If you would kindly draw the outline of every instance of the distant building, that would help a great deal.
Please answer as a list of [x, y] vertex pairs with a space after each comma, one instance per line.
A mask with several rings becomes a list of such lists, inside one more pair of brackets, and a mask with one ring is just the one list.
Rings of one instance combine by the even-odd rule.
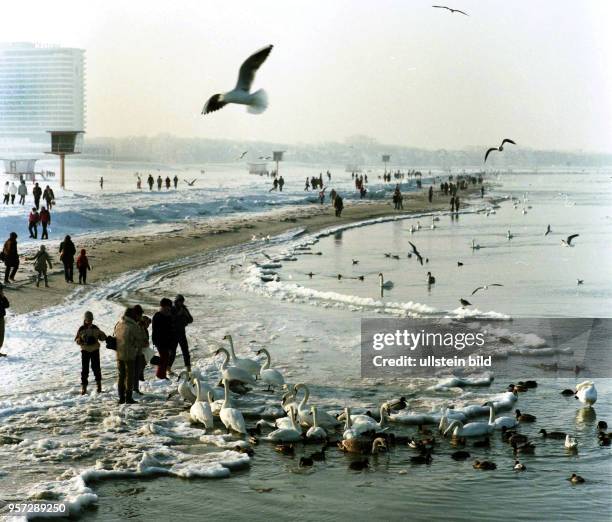
[[85, 51], [81, 49], [39, 45], [30, 43], [0, 44], [0, 139], [28, 139], [35, 142], [47, 143], [49, 139], [46, 130], [85, 130]]

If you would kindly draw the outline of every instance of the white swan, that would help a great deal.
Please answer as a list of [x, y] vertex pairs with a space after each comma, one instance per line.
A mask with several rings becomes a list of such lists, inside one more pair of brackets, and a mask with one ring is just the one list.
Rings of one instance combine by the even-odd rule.
[[381, 290], [382, 289], [392, 289], [394, 285], [393, 281], [387, 280], [389, 281], [384, 281], [384, 277], [382, 273], [379, 273], [378, 278], [379, 276]]
[[597, 400], [597, 391], [593, 382], [591, 381], [584, 381], [576, 386], [576, 396], [580, 402], [584, 403], [582, 404], [593, 405]]
[[[307, 402], [310, 395], [309, 388], [303, 383], [299, 383], [294, 386], [294, 391], [296, 395], [300, 389], [304, 389], [305, 394], [302, 400], [297, 407], [297, 414], [300, 423], [305, 426], [313, 426], [314, 421], [312, 416], [312, 412], [308, 409]], [[322, 410], [317, 412], [317, 420], [319, 425], [326, 429], [334, 429], [342, 424], [339, 420]]]
[[[225, 401], [224, 399], [215, 400], [213, 393], [209, 392], [208, 395], [208, 399], [211, 409], [213, 416], [219, 416], [222, 408]], [[228, 404], [231, 405], [231, 396], [228, 401]]]
[[290, 420], [290, 427], [280, 428], [270, 433], [267, 438], [268, 440], [282, 442], [296, 442], [302, 440], [302, 432], [296, 421], [296, 411], [294, 406], [291, 406], [289, 418]]
[[219, 348], [214, 355], [222, 354], [226, 355], [221, 368], [221, 375], [223, 380], [232, 381], [237, 381], [248, 384], [254, 385], [256, 384], [255, 380], [249, 372], [241, 368], [234, 366], [228, 366], [230, 356], [228, 351], [224, 348]]
[[504, 427], [508, 429], [516, 427], [519, 423], [516, 417], [503, 416], [501, 417], [495, 418], [495, 407], [493, 402], [490, 401], [484, 404], [487, 405], [491, 408], [490, 423], [493, 422], [494, 429], [498, 429], [500, 430]]
[[309, 428], [306, 434], [307, 439], [312, 440], [319, 441], [327, 439], [327, 434], [324, 428], [318, 425], [317, 408], [316, 406], [312, 406], [311, 408], [313, 420], [313, 426]]
[[574, 450], [577, 449], [578, 444], [576, 439], [567, 434], [565, 440], [564, 445], [566, 449]]
[[223, 379], [225, 394], [224, 402], [219, 414], [222, 422], [228, 431], [228, 432], [233, 431], [242, 435], [246, 435], [247, 434], [245, 421], [241, 411], [231, 406], [230, 398], [229, 381], [225, 379]]
[[[177, 389], [180, 396], [186, 401], [193, 403], [196, 399], [196, 392], [194, 388], [189, 380], [189, 373], [184, 369], [179, 375], [178, 380], [179, 384]], [[184, 376], [186, 380], [181, 380]]]
[[350, 408], [347, 407], [344, 414], [345, 418], [345, 429], [343, 434], [343, 438], [348, 440], [348, 439], [360, 437], [367, 433], [383, 429], [386, 422], [387, 416], [386, 406], [382, 405], [381, 408], [381, 418], [380, 422], [376, 422], [373, 418], [366, 415], [350, 415]]
[[444, 437], [446, 437], [448, 433], [452, 431], [453, 437], [475, 437], [485, 435], [490, 433], [495, 429], [494, 418], [494, 410], [490, 405], [489, 410], [489, 422], [471, 422], [464, 425], [461, 421], [454, 419], [449, 425], [444, 433]]
[[270, 368], [271, 362], [271, 357], [269, 353], [266, 349], [261, 349], [255, 353], [259, 354], [258, 355], [262, 353], [268, 358], [261, 368], [259, 375], [261, 380], [268, 385], [268, 390], [270, 390], [270, 387], [282, 387], [285, 383], [283, 375], [279, 371], [275, 369]]
[[207, 400], [203, 400], [201, 387], [199, 379], [195, 378], [193, 379], [196, 390], [196, 400], [190, 408], [190, 414], [191, 420], [195, 423], [203, 424], [206, 429], [212, 429], [214, 424], [212, 411], [209, 403]]
[[253, 375], [258, 376], [260, 371], [261, 366], [258, 362], [251, 359], [245, 358], [238, 358], [235, 353], [232, 336], [230, 334], [226, 334], [223, 338], [224, 340], [228, 340], [230, 345], [230, 350], [231, 356], [233, 363], [236, 367], [241, 368]]
[[289, 414], [290, 408], [292, 405], [297, 409], [296, 395], [294, 388], [289, 389], [283, 396], [281, 402], [281, 406], [286, 413]]

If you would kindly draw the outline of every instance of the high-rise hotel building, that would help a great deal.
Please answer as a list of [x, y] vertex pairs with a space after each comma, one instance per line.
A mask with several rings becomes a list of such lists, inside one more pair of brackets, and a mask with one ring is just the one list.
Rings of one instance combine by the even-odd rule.
[[49, 140], [46, 130], [85, 130], [85, 63], [84, 50], [26, 43], [0, 44], [0, 139], [25, 138], [37, 142], [45, 142]]

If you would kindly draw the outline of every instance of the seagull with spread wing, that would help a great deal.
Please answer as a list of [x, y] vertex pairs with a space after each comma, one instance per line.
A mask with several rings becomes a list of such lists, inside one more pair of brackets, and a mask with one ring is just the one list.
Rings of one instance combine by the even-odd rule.
[[242, 153], [238, 159], [240, 160], [243, 159], [246, 154], [248, 154], [248, 151], [246, 151], [242, 152]]
[[241, 66], [239, 73], [238, 80], [234, 89], [225, 93], [215, 94], [208, 99], [203, 108], [202, 114], [207, 114], [218, 110], [230, 103], [247, 105], [249, 113], [258, 114], [264, 112], [268, 105], [267, 93], [262, 89], [252, 93], [250, 91], [257, 71], [264, 62], [272, 50], [273, 45], [269, 45], [251, 55]]
[[516, 143], [511, 139], [505, 138], [507, 139], [504, 139], [499, 147], [493, 147], [488, 149], [485, 155], [485, 157], [484, 161], [486, 162], [488, 157], [491, 152], [496, 151], [502, 152], [504, 149], [504, 144], [508, 143], [516, 145]]
[[415, 245], [411, 242], [409, 242], [413, 250], [414, 255], [416, 255], [418, 260], [419, 261], [422, 266], [423, 264], [423, 259], [421, 255], [418, 251]]
[[192, 181], [182, 180], [190, 186], [194, 186], [194, 185], [197, 180], [197, 179], [194, 178]]
[[456, 9], [451, 8], [446, 6], [436, 5], [431, 6], [434, 8], [446, 9], [452, 13], [456, 13], [455, 12], [462, 14], [466, 16], [470, 16], [468, 14], [463, 11]]
[[480, 290], [486, 290], [490, 288], [488, 287], [496, 286], [501, 287], [505, 285], [497, 283], [491, 283], [493, 284], [488, 284], [478, 287], [473, 291], [471, 295], [473, 295], [479, 291]]
[[573, 234], [569, 236], [568, 235], [567, 239], [562, 239], [561, 241], [562, 245], [569, 247], [573, 247], [572, 240], [577, 237], [579, 237], [579, 234]]

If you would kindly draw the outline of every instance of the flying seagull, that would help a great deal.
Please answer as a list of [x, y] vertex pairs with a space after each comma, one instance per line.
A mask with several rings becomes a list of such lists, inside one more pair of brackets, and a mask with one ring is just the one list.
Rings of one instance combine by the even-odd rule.
[[468, 14], [460, 10], [451, 8], [446, 6], [444, 6], [434, 5], [433, 8], [439, 8], [448, 10], [452, 13], [458, 12], [466, 16], [470, 16]]
[[545, 233], [545, 237], [546, 236], [550, 233], [551, 233], [551, 226], [550, 223], [547, 227], [547, 229]]
[[411, 242], [409, 242], [413, 250], [413, 252], [417, 257], [421, 265], [423, 265], [423, 259], [421, 255], [418, 251], [415, 245]]
[[248, 151], [244, 151], [240, 156], [238, 159], [241, 160], [243, 158], [244, 158], [245, 155], [248, 154]]
[[471, 303], [468, 301], [462, 298], [460, 298], [460, 302], [463, 307], [467, 306], [471, 306]]
[[584, 284], [584, 280], [582, 279], [577, 279], [577, 285], [581, 285]]
[[262, 89], [250, 94], [250, 91], [256, 72], [266, 59], [274, 46], [269, 45], [251, 55], [241, 66], [240, 69], [237, 83], [233, 90], [220, 94], [215, 94], [208, 99], [203, 108], [202, 114], [207, 114], [218, 110], [230, 103], [247, 105], [250, 113], [258, 114], [266, 110], [268, 103], [266, 92]]
[[484, 159], [485, 163], [487, 159], [489, 154], [493, 151], [497, 151], [501, 152], [505, 149], [503, 147], [505, 143], [510, 143], [516, 145], [516, 143], [512, 140], [507, 138], [505, 139], [504, 139], [499, 147], [493, 147], [488, 149], [485, 155], [485, 161]]
[[473, 295], [480, 290], [487, 290], [489, 287], [494, 286], [499, 286], [499, 287], [503, 286], [503, 284], [493, 283], [491, 284], [485, 285], [478, 287], [473, 291], [471, 295]]
[[194, 178], [191, 182], [186, 180], [182, 180], [190, 186], [194, 186], [194, 185], [197, 180], [197, 179]]
[[575, 234], [568, 236], [566, 240], [562, 239], [561, 241], [562, 245], [569, 247], [573, 247], [575, 245], [572, 245], [572, 240], [577, 237], [579, 237], [579, 234]]

